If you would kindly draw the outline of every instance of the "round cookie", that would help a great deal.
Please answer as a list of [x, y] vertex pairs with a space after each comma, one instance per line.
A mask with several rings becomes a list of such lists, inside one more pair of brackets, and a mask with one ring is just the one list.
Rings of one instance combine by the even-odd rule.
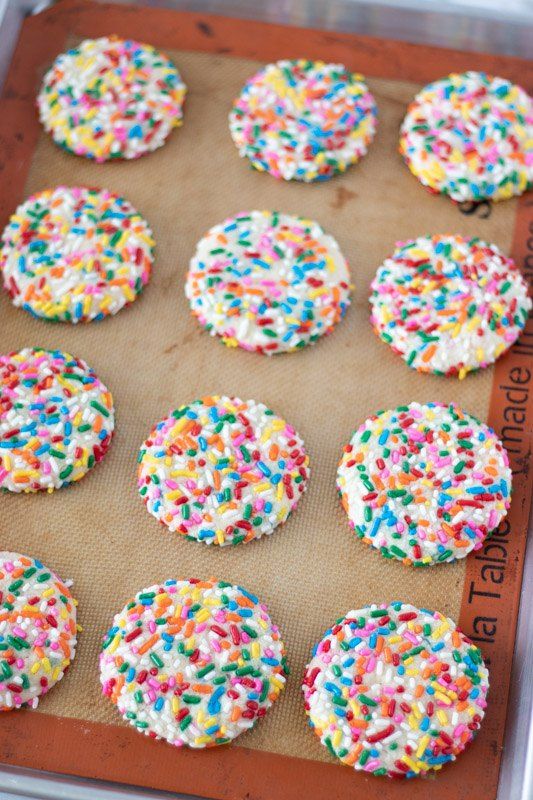
[[533, 102], [523, 89], [505, 79], [491, 76], [481, 72], [470, 71], [462, 74], [453, 74], [429, 84], [421, 90], [410, 105], [401, 127], [399, 149], [411, 172], [432, 192], [445, 194], [456, 202], [489, 200], [496, 201], [522, 194], [533, 182]]
[[479, 650], [455, 625], [452, 620], [439, 613], [417, 608], [408, 603], [394, 602], [389, 604], [374, 604], [351, 612], [336, 622], [314, 649], [312, 659], [307, 667], [302, 688], [311, 727], [333, 756], [355, 769], [376, 775], [411, 778], [436, 770], [457, 757], [474, 738], [484, 716], [489, 683], [488, 672]]
[[512, 260], [504, 256], [496, 246], [477, 239], [466, 239], [457, 235], [434, 235], [398, 243], [395, 251], [378, 270], [371, 286], [371, 321], [376, 333], [412, 367], [422, 372], [431, 372], [441, 375], [457, 375], [462, 379], [470, 371], [490, 365], [514, 343], [525, 326], [531, 306], [526, 282]]
[[337, 486], [351, 526], [362, 541], [376, 548], [387, 558], [396, 558], [409, 565], [422, 566], [454, 561], [481, 547], [485, 539], [499, 524], [506, 515], [510, 505], [511, 477], [508, 455], [493, 430], [453, 404], [429, 403], [424, 405], [414, 402], [393, 410], [381, 411], [364, 422], [353, 435], [349, 445], [345, 446], [337, 476]]
[[52, 491], [80, 480], [105, 454], [110, 444], [114, 429], [114, 408], [111, 394], [94, 372], [85, 362], [59, 350], [51, 351], [38, 348], [27, 348], [20, 351], [0, 356], [0, 488], [14, 492]]
[[15, 553], [0, 550], [0, 711], [9, 711], [23, 706], [36, 707], [40, 697], [48, 692], [62, 677], [75, 655], [77, 637], [76, 616], [76, 602], [73, 598], [68, 587], [55, 574], [36, 559]]
[[331, 332], [349, 307], [351, 286], [348, 265], [336, 241], [314, 221], [270, 211], [252, 211], [242, 213], [213, 227], [199, 242], [188, 272], [185, 291], [193, 313], [212, 335], [219, 336], [226, 345], [266, 354], [295, 351]]
[[174, 64], [163, 54], [150, 45], [110, 36], [85, 40], [77, 47], [59, 55], [45, 76], [37, 101], [41, 122], [57, 144], [69, 152], [101, 162], [111, 159], [134, 159], [162, 146], [172, 129], [182, 123], [182, 109], [186, 88]]
[[222, 546], [252, 541], [272, 532], [289, 517], [306, 487], [309, 474], [309, 460], [302, 441], [295, 429], [260, 403], [215, 395], [206, 397], [181, 407], [155, 426], [139, 452], [138, 485], [139, 491], [150, 513], [170, 529], [189, 539]]
[[106, 190], [61, 186], [34, 194], [16, 209], [2, 235], [3, 248], [0, 252], [0, 270], [3, 275], [4, 287], [10, 295], [15, 306], [21, 307], [38, 317], [53, 321], [88, 322], [112, 315], [135, 300], [148, 281], [152, 267], [154, 242], [149, 226], [128, 201]]
[[171, 745], [201, 748], [225, 744], [255, 725], [283, 690], [286, 678], [285, 650], [277, 628], [272, 622], [266, 608], [255, 596], [239, 586], [213, 579], [203, 581], [191, 580], [170, 580], [141, 591], [114, 617], [113, 624], [105, 639], [100, 660], [100, 677], [104, 695], [111, 699], [125, 719], [139, 731], [153, 738], [167, 740]]
[[240, 95], [235, 101], [229, 117], [230, 133], [242, 157], [247, 157], [255, 169], [268, 172], [276, 178], [309, 182], [329, 179], [334, 175], [344, 171], [363, 156], [374, 135], [376, 126], [376, 109], [375, 102], [361, 75], [351, 73], [342, 65], [300, 59], [279, 61], [264, 67], [247, 81]]

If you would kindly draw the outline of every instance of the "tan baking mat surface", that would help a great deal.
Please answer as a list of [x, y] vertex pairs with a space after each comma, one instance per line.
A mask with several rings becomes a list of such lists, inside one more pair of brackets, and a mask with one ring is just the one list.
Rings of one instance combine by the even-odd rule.
[[[410, 174], [397, 153], [398, 126], [417, 85], [400, 81], [368, 80], [379, 107], [379, 130], [368, 155], [345, 175], [319, 185], [286, 184], [252, 171], [238, 156], [227, 130], [227, 112], [244, 81], [258, 68], [257, 62], [198, 53], [170, 51], [188, 87], [184, 124], [160, 151], [134, 162], [99, 165], [63, 153], [42, 134], [33, 159], [25, 194], [61, 183], [102, 186], [126, 196], [152, 225], [157, 244], [153, 278], [139, 301], [116, 317], [85, 326], [49, 325], [13, 308], [4, 293], [0, 299], [0, 324], [2, 352], [34, 345], [65, 349], [88, 361], [114, 394], [117, 418], [116, 438], [103, 463], [77, 485], [50, 495], [0, 495], [0, 547], [25, 552], [39, 558], [73, 582], [83, 629], [76, 658], [64, 681], [40, 703], [43, 713], [121, 724], [115, 708], [101, 696], [97, 665], [101, 639], [113, 616], [138, 589], [170, 577], [211, 576], [237, 582], [258, 594], [267, 604], [287, 646], [291, 673], [286, 692], [256, 729], [238, 739], [245, 746], [331, 762], [325, 750], [307, 728], [299, 686], [313, 644], [336, 617], [369, 602], [402, 599], [458, 616], [464, 579], [464, 562], [418, 571], [384, 559], [354, 539], [335, 492], [335, 474], [342, 447], [356, 425], [372, 412], [412, 401], [455, 401], [484, 420], [488, 406], [493, 370], [486, 370], [461, 382], [416, 374], [373, 334], [369, 323], [368, 286], [377, 267], [399, 239], [444, 232], [483, 236], [509, 251], [516, 209], [515, 200], [494, 206], [489, 220], [463, 214], [445, 198], [430, 196]], [[146, 511], [136, 491], [135, 471], [137, 450], [153, 424], [178, 405], [212, 392], [260, 400], [290, 421], [304, 437], [311, 459], [311, 484], [293, 517], [271, 537], [241, 547], [217, 549], [185, 541], [166, 531]], [[350, 263], [356, 290], [348, 315], [333, 334], [315, 346], [293, 354], [271, 358], [226, 348], [204, 332], [190, 314], [183, 290], [184, 276], [197, 239], [211, 226], [238, 210], [275, 209], [314, 218], [336, 237]]]

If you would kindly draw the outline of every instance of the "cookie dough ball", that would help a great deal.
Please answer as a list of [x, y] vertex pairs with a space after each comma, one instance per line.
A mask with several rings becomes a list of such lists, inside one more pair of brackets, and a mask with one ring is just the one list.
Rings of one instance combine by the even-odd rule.
[[338, 470], [337, 484], [350, 524], [359, 539], [380, 551], [387, 558], [396, 558], [408, 565], [422, 566], [454, 561], [481, 547], [486, 537], [498, 526], [510, 507], [511, 477], [508, 455], [494, 431], [453, 404], [414, 402], [392, 410], [379, 412], [361, 425], [345, 448]]
[[336, 241], [314, 221], [276, 212], [252, 211], [242, 213], [212, 228], [199, 242], [187, 276], [186, 291], [194, 315], [212, 335], [219, 336], [226, 345], [269, 355], [299, 350], [331, 332], [349, 307], [351, 286], [348, 265]]
[[522, 194], [533, 182], [533, 102], [523, 89], [503, 78], [491, 76], [481, 72], [470, 71], [465, 73], [449, 75], [424, 87], [411, 104], [401, 127], [400, 138], [400, 152], [412, 173], [433, 192], [445, 194], [456, 202], [489, 200], [498, 201]]
[[25, 309], [35, 316], [46, 320], [76, 323], [100, 320], [117, 312], [134, 301], [149, 280], [153, 259], [154, 240], [146, 222], [128, 201], [105, 190], [60, 186], [34, 194], [20, 206], [12, 216], [2, 235], [3, 248], [0, 252], [0, 268], [5, 288], [11, 296], [14, 305]]
[[454, 760], [475, 737], [485, 713], [488, 688], [488, 671], [478, 648], [444, 614], [417, 608], [408, 603], [394, 602], [389, 604], [374, 604], [351, 612], [336, 622], [314, 649], [311, 661], [307, 667], [302, 688], [311, 727], [333, 756], [355, 769], [376, 775], [411, 778], [431, 772]]
[[150, 513], [171, 530], [189, 539], [222, 546], [251, 541], [272, 533], [276, 527], [287, 520], [306, 488], [309, 475], [309, 461], [302, 440], [294, 428], [261, 403], [214, 395], [206, 397], [181, 407], [155, 426], [139, 453], [138, 483], [139, 491]]
[[247, 157], [255, 169], [268, 172], [276, 178], [308, 182], [326, 180], [345, 170], [364, 155], [374, 135], [376, 126], [376, 109], [375, 102], [361, 75], [351, 73], [342, 65], [300, 59], [279, 61], [263, 68], [248, 81], [233, 106], [229, 119], [231, 135], [242, 157]]
[[254, 726], [283, 691], [286, 678], [285, 651], [278, 629], [272, 622], [265, 606], [252, 594], [241, 587], [213, 579], [204, 581], [192, 580], [169, 580], [141, 591], [116, 615], [105, 639], [100, 660], [100, 677], [104, 693], [116, 706], [124, 718], [139, 731], [153, 738], [167, 740], [171, 745], [203, 748], [227, 743]]
[[76, 614], [76, 604], [67, 585], [54, 573], [42, 564], [39, 560], [12, 552], [0, 551], [0, 711], [8, 711], [25, 706], [35, 708], [41, 696], [47, 693], [62, 677], [75, 655], [77, 637]]
[[186, 88], [177, 69], [167, 57], [150, 45], [112, 36], [84, 40], [79, 46], [59, 55], [45, 77], [37, 100], [41, 123], [59, 146], [72, 153], [102, 162], [112, 159], [135, 159], [162, 146], [170, 132], [182, 123], [182, 109]]
[[38, 348], [27, 348], [0, 357], [0, 488], [15, 492], [52, 491], [78, 481], [103, 458], [111, 442], [114, 429], [114, 411], [112, 395], [95, 373], [85, 362], [59, 350], [51, 351]]
[[421, 372], [431, 372], [441, 375], [456, 375], [463, 379], [469, 371], [489, 366], [515, 342], [523, 330], [532, 304], [524, 278], [512, 260], [504, 256], [496, 246], [476, 238], [466, 239], [457, 235], [434, 235], [399, 243], [392, 256], [386, 259], [373, 280], [370, 301], [372, 309], [371, 321], [376, 333], [412, 367]]

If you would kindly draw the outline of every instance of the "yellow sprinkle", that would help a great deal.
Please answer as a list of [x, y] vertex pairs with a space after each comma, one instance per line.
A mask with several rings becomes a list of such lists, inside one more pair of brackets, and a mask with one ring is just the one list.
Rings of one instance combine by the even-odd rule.
[[445, 632], [449, 629], [449, 624], [444, 618], [440, 626], [434, 630], [432, 634], [432, 638], [437, 639], [441, 638]]
[[185, 477], [196, 478], [198, 477], [198, 473], [190, 470], [182, 469], [174, 470], [170, 473], [172, 477]]
[[430, 735], [426, 735], [421, 738], [416, 754], [417, 758], [421, 758], [426, 748], [430, 741]]
[[446, 714], [442, 709], [438, 709], [436, 713], [438, 719], [442, 726], [446, 726], [448, 723], [448, 718]]
[[123, 286], [122, 287], [122, 291], [128, 302], [133, 302], [135, 299], [135, 293], [134, 293], [129, 285], [125, 285]]
[[417, 773], [421, 770], [420, 769], [416, 763], [411, 759], [407, 756], [404, 755], [402, 759], [401, 759], [410, 769], [416, 773]]
[[332, 738], [332, 743], [334, 748], [337, 748], [340, 744], [342, 740], [342, 734], [341, 730], [337, 728]]
[[254, 492], [259, 493], [266, 491], [267, 491], [271, 488], [271, 484], [264, 482], [266, 483], [256, 484], [253, 488]]

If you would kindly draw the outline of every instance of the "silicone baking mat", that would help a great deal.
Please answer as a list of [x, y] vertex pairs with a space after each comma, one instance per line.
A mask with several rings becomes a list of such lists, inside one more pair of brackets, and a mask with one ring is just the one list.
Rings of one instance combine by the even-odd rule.
[[[151, 223], [157, 243], [154, 276], [141, 299], [115, 318], [85, 326], [52, 325], [35, 320], [0, 297], [1, 351], [36, 345], [65, 349], [87, 360], [114, 393], [117, 416], [116, 439], [102, 464], [77, 486], [50, 495], [0, 496], [0, 547], [34, 554], [74, 583], [82, 627], [76, 659], [62, 683], [33, 711], [14, 712], [0, 717], [0, 762], [233, 800], [323, 800], [362, 791], [367, 798], [398, 797], [495, 798], [498, 777], [528, 514], [532, 329], [496, 367], [460, 381], [416, 374], [371, 332], [368, 305], [369, 284], [377, 266], [399, 240], [425, 233], [452, 232], [485, 237], [533, 268], [533, 256], [526, 250], [533, 227], [533, 198], [465, 210], [423, 190], [397, 155], [398, 128], [407, 104], [420, 84], [456, 69], [483, 68], [527, 84], [528, 65], [514, 59], [464, 54], [385, 41], [130, 6], [104, 6], [69, 0], [27, 21], [12, 63], [0, 110], [0, 225], [27, 194], [60, 183], [104, 186], [127, 197]], [[334, 764], [307, 726], [299, 686], [312, 646], [336, 617], [367, 602], [403, 599], [448, 613], [478, 642], [492, 670], [489, 710], [479, 736], [466, 755], [432, 779], [399, 784], [365, 776]], [[168, 577], [214, 576], [243, 584], [266, 602], [286, 641], [292, 673], [285, 693], [261, 723], [230, 747], [202, 752], [176, 749], [142, 736], [122, 723], [114, 707], [100, 693], [97, 664], [101, 640], [113, 616], [137, 590]], [[508, 519], [481, 551], [462, 562], [419, 571], [386, 560], [354, 539], [335, 493], [335, 471], [342, 447], [355, 427], [371, 413], [414, 400], [455, 401], [497, 428], [508, 446], [515, 471], [513, 503]], [[138, 448], [155, 421], [180, 404], [212, 392], [261, 400], [297, 427], [309, 449], [312, 473], [309, 489], [291, 520], [270, 538], [234, 549], [207, 548], [171, 535], [148, 515], [135, 491], [135, 463]], [[204, 333], [190, 314], [183, 292], [184, 277], [195, 243], [208, 227], [241, 209], [276, 209], [317, 219], [339, 242], [350, 263], [356, 288], [352, 307], [333, 335], [305, 351], [273, 358], [227, 349]], [[188, 86], [184, 124], [159, 151], [135, 162], [100, 165], [61, 152], [38, 127], [34, 98], [44, 71], [58, 53], [83, 38], [110, 33], [148, 41], [170, 53]], [[285, 184], [253, 171], [238, 156], [227, 130], [227, 112], [244, 81], [266, 60], [301, 56], [339, 61], [366, 75], [379, 107], [379, 131], [367, 157], [345, 174], [321, 185]]]

